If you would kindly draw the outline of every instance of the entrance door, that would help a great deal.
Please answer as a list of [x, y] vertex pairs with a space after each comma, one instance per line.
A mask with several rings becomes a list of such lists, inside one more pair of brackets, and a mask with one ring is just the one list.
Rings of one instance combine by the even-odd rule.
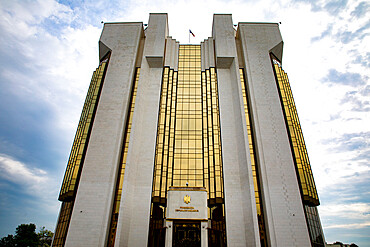
[[173, 231], [173, 247], [201, 247], [201, 231], [200, 222], [174, 222]]

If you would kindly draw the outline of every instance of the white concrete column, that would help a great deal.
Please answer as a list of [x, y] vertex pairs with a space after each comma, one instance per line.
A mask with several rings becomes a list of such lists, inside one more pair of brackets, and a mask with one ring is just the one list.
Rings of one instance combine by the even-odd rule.
[[160, 99], [161, 85], [165, 51], [165, 40], [168, 34], [167, 18], [167, 14], [151, 14], [149, 20], [148, 27], [145, 32], [146, 37], [145, 40], [140, 76], [138, 83], [137, 93], [130, 138], [120, 207], [115, 246], [147, 246], [150, 215], [152, 184], [156, 142], [158, 115]]
[[208, 229], [207, 231], [208, 226], [208, 222], [206, 221], [202, 221], [201, 224], [201, 247], [208, 247]]
[[168, 37], [166, 40], [166, 48], [165, 63], [164, 65], [176, 70], [178, 69], [178, 58], [179, 42], [178, 42], [174, 39], [171, 38], [173, 37]]
[[218, 83], [222, 150], [225, 200], [226, 222], [226, 229], [228, 246], [260, 246], [256, 207], [254, 193], [254, 189], [247, 131], [245, 120], [245, 114], [241, 89], [239, 70], [233, 26], [231, 15], [214, 15], [213, 24], [213, 38], [215, 41], [215, 55]]
[[277, 23], [240, 23], [238, 31], [244, 59], [247, 87], [250, 97], [252, 120], [254, 127], [260, 178], [268, 239], [271, 246], [310, 246], [310, 242], [294, 165], [284, 118], [269, 53], [271, 52], [281, 60], [283, 43]]
[[105, 25], [100, 40], [100, 54], [102, 58], [108, 51], [112, 51], [96, 113], [87, 150], [84, 162], [74, 206], [66, 240], [65, 246], [105, 246], [114, 196], [113, 192], [116, 184], [117, 171], [120, 160], [123, 134], [125, 128], [127, 112], [129, 108], [130, 96], [135, 69], [136, 55], [138, 51], [140, 40], [143, 34], [142, 23], [110, 23]]
[[165, 247], [172, 247], [173, 235], [173, 221], [166, 221], [166, 238]]

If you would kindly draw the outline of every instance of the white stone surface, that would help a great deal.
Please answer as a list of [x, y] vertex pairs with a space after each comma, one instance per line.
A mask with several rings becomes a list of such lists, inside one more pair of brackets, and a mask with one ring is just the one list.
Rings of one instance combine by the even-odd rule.
[[[221, 67], [217, 67], [217, 72], [219, 97], [220, 119], [222, 143], [222, 149], [224, 180], [227, 242], [228, 246], [260, 246], [256, 207], [250, 158], [248, 137], [246, 128], [244, 108], [240, 81], [239, 70], [233, 27], [231, 15], [214, 15], [213, 24], [213, 37], [215, 44], [217, 66], [221, 63], [223, 63]], [[229, 60], [231, 63], [228, 68]]]
[[178, 42], [170, 37], [169, 37], [166, 39], [165, 66], [168, 66], [176, 71], [178, 68], [178, 58], [179, 42]]
[[[129, 146], [128, 150], [124, 182], [120, 208], [115, 246], [147, 246], [149, 226], [153, 172], [157, 131], [158, 115], [163, 67], [159, 68], [150, 66], [147, 59], [142, 59], [141, 70], [138, 85]], [[167, 14], [151, 14], [149, 20], [148, 27], [145, 32], [146, 37], [144, 46], [143, 57], [153, 54], [164, 57], [164, 49], [165, 41], [168, 32], [167, 27]]]
[[[162, 68], [164, 64], [165, 45], [168, 34], [168, 21], [167, 14], [158, 14], [152, 13], [149, 18], [150, 26], [148, 23], [148, 29], [147, 29], [149, 36], [147, 34], [147, 38], [150, 37], [150, 46], [146, 46], [145, 51], [145, 56], [148, 63], [151, 68]], [[145, 41], [148, 42], [148, 40]]]
[[208, 247], [208, 232], [207, 228], [208, 226], [208, 222], [204, 221], [202, 221], [201, 224], [201, 247]]
[[261, 23], [239, 23], [239, 37], [241, 42], [246, 72], [246, 78], [249, 94], [251, 98], [251, 104], [257, 149], [257, 155], [259, 166], [266, 223], [268, 239], [271, 246], [310, 246], [310, 242], [294, 165], [279, 96], [273, 71], [269, 53], [274, 51], [277, 57], [281, 57], [282, 53], [282, 39], [277, 24]]
[[209, 37], [208, 40], [208, 46], [209, 62], [209, 67], [215, 67], [215, 54], [214, 41], [213, 37]]
[[173, 221], [166, 221], [166, 238], [165, 247], [170, 247], [172, 246], [173, 236]]
[[[207, 192], [204, 187], [203, 189], [190, 187], [186, 188], [176, 188], [172, 187], [168, 192], [167, 205], [167, 209], [166, 218], [171, 220], [178, 219], [189, 219], [204, 220], [208, 220], [207, 209]], [[188, 204], [184, 198], [188, 195], [189, 201]]]
[[110, 221], [112, 204], [114, 197], [114, 189], [116, 184], [117, 170], [120, 160], [123, 132], [125, 128], [127, 111], [129, 106], [129, 101], [135, 69], [136, 55], [139, 48], [139, 42], [143, 31], [141, 23], [114, 23], [110, 24], [105, 24], [100, 40], [106, 48], [110, 49], [112, 52], [99, 102], [81, 175], [71, 220], [68, 231], [65, 246], [105, 246], [107, 239], [107, 231]]

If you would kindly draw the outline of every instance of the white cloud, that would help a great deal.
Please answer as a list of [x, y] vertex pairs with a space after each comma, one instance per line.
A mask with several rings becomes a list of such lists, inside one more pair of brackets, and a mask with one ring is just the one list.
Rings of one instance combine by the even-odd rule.
[[31, 168], [22, 162], [18, 161], [11, 157], [0, 153], [0, 176], [3, 180], [7, 180], [22, 186], [26, 191], [28, 193], [32, 195], [40, 193], [40, 188], [46, 185], [49, 181], [48, 175], [45, 170], [35, 168]]
[[325, 227], [328, 229], [338, 228], [349, 229], [358, 229], [368, 227], [370, 226], [370, 221], [368, 222], [363, 223], [347, 224], [339, 224], [329, 225]]
[[[36, 209], [48, 212], [49, 213], [55, 214], [59, 208], [59, 204], [56, 200], [56, 196], [60, 185], [56, 182], [60, 179], [55, 179], [53, 175], [42, 169], [36, 168], [29, 164], [24, 163], [15, 159], [12, 157], [0, 153], [0, 180], [3, 187], [5, 180], [15, 184], [20, 188], [14, 187], [12, 190], [18, 198], [18, 195], [25, 193], [33, 199], [29, 202], [37, 205]], [[22, 201], [20, 197], [18, 201]], [[4, 201], [0, 203], [6, 202]]]
[[331, 216], [335, 216], [347, 219], [351, 219], [364, 220], [367, 222], [361, 223], [358, 224], [367, 224], [370, 220], [370, 205], [367, 203], [350, 203], [346, 204], [342, 203], [337, 203], [335, 204], [331, 204], [320, 206], [320, 212], [326, 216], [326, 217]]
[[25, 39], [33, 35], [37, 35], [38, 31], [40, 30], [38, 26], [43, 22], [45, 18], [54, 17], [59, 19], [68, 20], [71, 13], [71, 9], [66, 6], [59, 3], [53, 0], [23, 1], [0, 1], [1, 19], [0, 27], [8, 34], [14, 35], [21, 39]]
[[[98, 64], [98, 41], [100, 33], [100, 29], [87, 24], [78, 28], [73, 28], [69, 24], [76, 17], [70, 8], [55, 1], [49, 0], [47, 1], [34, 1], [30, 2], [12, 1], [3, 2], [0, 6], [0, 29], [3, 35], [0, 39], [4, 42], [3, 51], [10, 57], [6, 60], [19, 59], [19, 65], [0, 70], [1, 77], [7, 82], [9, 90], [15, 95], [30, 102], [37, 102], [51, 108], [55, 118], [50, 119], [53, 123], [49, 125], [65, 133], [60, 136], [72, 136], [74, 132], [92, 73]], [[47, 28], [56, 28], [55, 33]], [[69, 25], [58, 25], [63, 22]], [[44, 24], [50, 20], [50, 24]]]

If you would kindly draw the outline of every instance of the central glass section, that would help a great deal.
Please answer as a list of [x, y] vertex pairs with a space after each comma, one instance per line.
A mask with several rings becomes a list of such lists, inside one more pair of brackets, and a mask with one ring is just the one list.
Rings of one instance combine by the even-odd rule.
[[163, 74], [157, 134], [156, 152], [154, 168], [151, 217], [149, 240], [149, 246], [162, 246], [164, 242], [164, 234], [163, 224], [166, 217], [167, 192], [170, 187], [205, 187], [207, 191], [208, 218], [212, 221], [208, 232], [209, 242], [213, 246], [225, 246], [226, 242], [224, 211], [223, 177], [222, 164], [218, 94], [216, 71], [214, 67], [209, 68], [202, 71], [201, 64], [201, 45], [179, 45], [178, 72], [169, 67], [164, 67]]
[[153, 188], [153, 202], [165, 205], [167, 191], [170, 186], [206, 187], [208, 194], [208, 204], [211, 205], [223, 203], [223, 185], [219, 114], [217, 81], [215, 68], [211, 68], [201, 71], [201, 45], [179, 45], [179, 59], [178, 72], [165, 66], [163, 75], [157, 139]]
[[172, 186], [186, 186], [187, 182], [190, 187], [191, 186], [205, 187], [204, 180], [202, 137], [202, 108], [201, 55], [200, 46], [180, 46], [179, 51], [179, 63], [176, 108], [175, 139], [174, 157]]

